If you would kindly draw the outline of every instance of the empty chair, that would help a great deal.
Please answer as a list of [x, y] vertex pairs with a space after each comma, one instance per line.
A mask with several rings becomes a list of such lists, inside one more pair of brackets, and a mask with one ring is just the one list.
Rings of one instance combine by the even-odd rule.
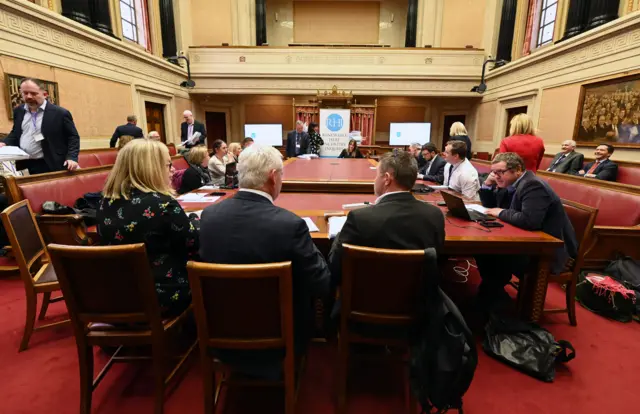
[[[196, 345], [196, 340], [184, 355], [178, 356], [179, 360], [169, 373], [167, 361], [169, 357], [169, 337], [188, 318], [190, 307], [177, 317], [163, 320], [144, 244], [116, 246], [86, 247], [51, 244], [49, 248], [52, 262], [59, 275], [60, 285], [65, 296], [76, 339], [80, 369], [80, 414], [87, 414], [91, 412], [92, 393], [114, 362], [125, 362], [141, 358], [120, 356], [123, 346], [151, 345], [152, 360], [155, 380], [155, 414], [162, 414], [165, 387], [177, 372]], [[108, 347], [119, 347], [94, 380], [93, 346]]]

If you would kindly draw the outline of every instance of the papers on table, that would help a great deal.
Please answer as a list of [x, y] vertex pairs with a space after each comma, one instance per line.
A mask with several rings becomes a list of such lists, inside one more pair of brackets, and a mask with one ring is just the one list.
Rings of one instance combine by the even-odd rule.
[[433, 185], [429, 187], [435, 190], [438, 190], [449, 189], [449, 186], [443, 185]]
[[187, 202], [210, 203], [217, 201], [217, 200], [222, 197], [218, 196], [207, 196], [202, 193], [188, 193], [181, 196], [177, 199], [178, 201]]
[[469, 210], [477, 211], [477, 212], [485, 214], [488, 209], [479, 204], [464, 204], [468, 211]]
[[371, 170], [377, 170], [377, 167], [374, 167], [373, 166], [369, 167]]
[[0, 161], [13, 161], [18, 160], [29, 159], [29, 155], [20, 148], [16, 146], [8, 146], [4, 145], [6, 146], [0, 147]]
[[319, 229], [311, 218], [307, 217], [303, 217], [303, 219], [307, 225], [309, 229], [309, 232], [319, 232]]
[[317, 154], [301, 154], [303, 155], [299, 155], [298, 158], [305, 159], [315, 159], [319, 158]]
[[211, 185], [206, 185], [201, 187], [197, 190], [218, 190], [219, 188], [219, 186]]
[[340, 232], [344, 225], [347, 219], [347, 216], [332, 216], [328, 218], [328, 228], [329, 238], [333, 239]]

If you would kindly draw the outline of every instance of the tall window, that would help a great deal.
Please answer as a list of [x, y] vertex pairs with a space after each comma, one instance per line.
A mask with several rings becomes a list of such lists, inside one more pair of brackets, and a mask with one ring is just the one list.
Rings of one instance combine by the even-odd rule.
[[146, 0], [120, 0], [120, 9], [122, 29], [122, 33], [125, 38], [141, 45], [150, 51], [150, 46], [148, 28], [148, 17]]
[[553, 41], [553, 37], [557, 12], [558, 2], [557, 0], [541, 0], [541, 9], [538, 30], [536, 46], [537, 47], [547, 44]]

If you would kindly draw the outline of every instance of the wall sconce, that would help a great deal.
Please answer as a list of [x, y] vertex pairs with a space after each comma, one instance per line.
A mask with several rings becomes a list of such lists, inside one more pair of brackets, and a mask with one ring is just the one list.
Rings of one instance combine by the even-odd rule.
[[275, 22], [278, 22], [278, 14], [279, 13], [275, 12]]
[[393, 23], [395, 19], [395, 17], [394, 13], [391, 13], [390, 20], [391, 23]]

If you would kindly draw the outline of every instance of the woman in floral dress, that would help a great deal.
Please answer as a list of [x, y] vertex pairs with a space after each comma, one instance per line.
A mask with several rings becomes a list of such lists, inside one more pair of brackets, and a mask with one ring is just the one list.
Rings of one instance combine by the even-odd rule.
[[309, 131], [310, 142], [309, 143], [309, 153], [311, 154], [320, 155], [320, 147], [325, 144], [318, 131], [318, 123], [310, 123], [308, 131]]

